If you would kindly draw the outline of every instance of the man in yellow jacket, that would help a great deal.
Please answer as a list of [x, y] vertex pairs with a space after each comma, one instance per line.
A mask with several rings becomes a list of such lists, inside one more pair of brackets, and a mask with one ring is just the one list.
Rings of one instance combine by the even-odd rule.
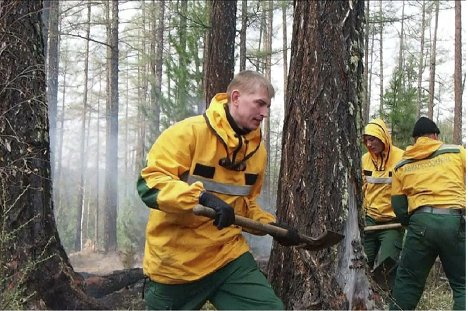
[[[212, 100], [208, 109], [203, 115], [187, 118], [164, 131], [156, 141], [147, 155], [147, 165], [141, 172], [137, 187], [142, 200], [151, 208], [146, 231], [146, 241], [143, 268], [150, 281], [144, 294], [148, 309], [200, 309], [208, 299], [217, 309], [284, 309], [283, 305], [257, 266], [241, 233], [242, 227], [232, 225], [236, 214], [264, 223], [275, 222], [275, 217], [261, 209], [256, 200], [261, 190], [267, 157], [259, 126], [268, 115], [274, 90], [270, 82], [261, 75], [252, 71], [243, 71], [236, 75], [228, 87], [226, 93], [219, 93]], [[215, 222], [202, 216], [196, 216], [191, 212], [198, 203], [214, 209], [216, 213]], [[290, 238], [279, 242], [293, 245], [298, 233], [291, 232]]]
[[465, 248], [466, 152], [462, 146], [454, 145], [447, 145], [438, 140], [439, 129], [433, 121], [425, 117], [421, 117], [416, 123], [413, 132], [415, 144], [407, 148], [404, 153], [403, 158], [394, 168], [392, 192], [392, 207], [408, 227], [392, 294], [395, 301], [389, 307], [393, 310], [411, 310], [415, 309], [423, 292], [427, 276], [438, 255], [452, 289], [454, 302], [453, 310], [465, 310], [465, 263], [466, 259]]
[[[363, 138], [364, 143], [368, 151], [362, 157], [363, 188], [364, 198], [364, 205], [366, 217], [366, 226], [379, 225], [398, 222], [391, 206], [391, 196], [392, 170], [396, 163], [401, 159], [403, 151], [392, 144], [391, 136], [383, 120], [379, 119], [373, 119], [365, 128]], [[374, 270], [374, 276], [379, 285], [386, 289], [391, 289], [396, 271], [396, 267], [401, 249], [401, 243], [403, 238], [404, 230], [400, 228], [396, 229], [390, 229], [371, 231], [365, 233], [364, 242], [364, 248], [370, 268]]]

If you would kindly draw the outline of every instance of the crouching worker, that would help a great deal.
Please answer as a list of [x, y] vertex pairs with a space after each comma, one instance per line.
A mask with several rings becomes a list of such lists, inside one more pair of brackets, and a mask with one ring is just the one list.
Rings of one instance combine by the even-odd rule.
[[[365, 128], [363, 137], [363, 141], [368, 151], [362, 157], [363, 187], [364, 206], [366, 218], [366, 226], [382, 225], [394, 223], [398, 223], [394, 212], [391, 205], [392, 170], [396, 163], [401, 159], [403, 151], [392, 144], [391, 136], [383, 120], [379, 119], [374, 119]], [[364, 241], [365, 252], [368, 260], [368, 264], [372, 271], [374, 280], [385, 290], [391, 290], [396, 272], [397, 263], [399, 258], [404, 231], [402, 228], [392, 228], [365, 232]]]
[[[267, 156], [261, 137], [260, 124], [268, 115], [274, 90], [270, 82], [257, 72], [243, 71], [236, 75], [228, 87], [226, 93], [219, 93], [212, 100], [208, 109], [203, 115], [191, 117], [175, 124], [163, 132], [153, 145], [147, 156], [147, 165], [141, 172], [137, 187], [142, 200], [151, 208], [146, 231], [146, 240], [143, 267], [145, 274], [150, 280], [145, 291], [145, 299], [148, 309], [200, 309], [208, 300], [218, 309], [256, 310], [265, 309], [275, 310], [285, 308], [257, 266], [240, 227], [233, 225], [235, 213], [263, 223], [275, 222], [275, 217], [261, 209], [256, 200], [261, 190]], [[216, 212], [215, 220], [193, 214], [193, 209], [198, 203], [211, 208]], [[295, 235], [291, 233], [291, 238], [278, 242], [288, 244], [294, 244]]]
[[407, 233], [393, 289], [394, 302], [390, 305], [390, 309], [414, 310], [417, 305], [424, 290], [426, 279], [437, 257], [439, 257], [453, 293], [454, 304], [453, 310], [465, 310], [465, 265], [466, 261], [465, 244], [466, 160], [465, 150], [462, 146], [445, 144], [438, 139], [439, 130], [433, 121], [425, 117], [421, 117], [414, 126], [413, 135], [416, 143], [405, 150], [402, 160], [394, 168], [392, 191], [392, 205], [396, 213], [402, 219], [408, 219]]

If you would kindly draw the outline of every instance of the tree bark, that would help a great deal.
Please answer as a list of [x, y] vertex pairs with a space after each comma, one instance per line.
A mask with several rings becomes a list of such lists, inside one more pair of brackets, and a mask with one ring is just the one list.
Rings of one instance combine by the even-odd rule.
[[288, 309], [369, 309], [374, 307], [365, 270], [367, 265], [360, 240], [358, 217], [361, 204], [360, 156], [356, 119], [362, 103], [363, 41], [361, 24], [364, 17], [364, 0], [348, 1], [297, 1], [295, 6], [290, 70], [287, 93], [288, 109], [285, 115], [279, 192], [277, 208], [278, 221], [285, 223], [310, 236], [317, 236], [327, 229], [342, 233], [347, 237], [339, 245], [317, 252], [311, 252], [298, 248], [285, 248], [275, 243], [269, 260], [268, 277]]
[[74, 272], [60, 241], [55, 222], [52, 195], [48, 115], [46, 101], [46, 87], [44, 45], [42, 40], [41, 1], [6, 1], [0, 4], [0, 40], [2, 44], [2, 57], [0, 57], [0, 100], [0, 175], [0, 219], [1, 223], [0, 254], [0, 266], [2, 278], [10, 278], [6, 288], [2, 285], [0, 301], [13, 289], [24, 295], [19, 303], [28, 309], [94, 309], [102, 307], [84, 294], [82, 278]]
[[219, 92], [225, 92], [230, 82], [234, 76], [234, 64], [235, 66], [234, 54], [236, 27], [236, 12], [237, 0], [213, 0], [211, 8], [211, 26], [209, 32], [209, 36], [207, 44], [208, 49], [206, 62], [207, 62], [204, 81], [205, 81], [205, 93], [206, 107], [208, 107], [211, 100], [214, 95]]
[[461, 4], [458, 0], [455, 3], [455, 57], [454, 80], [454, 96], [455, 100], [454, 111], [454, 122], [453, 139], [453, 143], [462, 145], [462, 94], [463, 90], [462, 85], [462, 66], [461, 35]]

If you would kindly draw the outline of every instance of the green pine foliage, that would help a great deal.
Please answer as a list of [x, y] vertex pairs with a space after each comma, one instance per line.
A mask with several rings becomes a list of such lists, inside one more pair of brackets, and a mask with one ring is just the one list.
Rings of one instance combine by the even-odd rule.
[[407, 145], [412, 144], [412, 140], [411, 136], [413, 127], [416, 120], [417, 108], [417, 76], [415, 62], [409, 60], [402, 69], [396, 69], [393, 74], [389, 86], [386, 90], [383, 98], [384, 104], [384, 111], [383, 115], [392, 134], [392, 140], [395, 145], [404, 149]]
[[[207, 11], [206, 2], [190, 1], [187, 4], [187, 11], [180, 11], [180, 7], [174, 7], [176, 14], [172, 15], [170, 31], [168, 38], [169, 44], [169, 55], [164, 60], [165, 72], [170, 85], [162, 95], [161, 102], [162, 113], [161, 120], [162, 127], [166, 128], [172, 124], [187, 117], [198, 114], [198, 108], [200, 105], [205, 106], [203, 94], [203, 44], [205, 35], [208, 30], [208, 21], [209, 17]], [[173, 6], [178, 6], [179, 4], [175, 2], [169, 2]]]

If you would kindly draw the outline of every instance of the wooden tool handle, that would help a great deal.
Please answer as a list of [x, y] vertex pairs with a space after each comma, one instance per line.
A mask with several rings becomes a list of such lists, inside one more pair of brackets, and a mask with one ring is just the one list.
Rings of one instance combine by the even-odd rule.
[[393, 229], [402, 228], [402, 225], [399, 223], [389, 223], [391, 224], [374, 225], [365, 227], [364, 230], [364, 232], [375, 231], [389, 229]]
[[[264, 224], [239, 215], [235, 215], [235, 219], [234, 224], [235, 224], [244, 228], [262, 232], [277, 237], [286, 237], [288, 233], [288, 230], [272, 225], [268, 224]], [[210, 208], [206, 207], [202, 205], [198, 205], [194, 207], [193, 212], [195, 215], [208, 217], [214, 219], [216, 214], [214, 210]]]

